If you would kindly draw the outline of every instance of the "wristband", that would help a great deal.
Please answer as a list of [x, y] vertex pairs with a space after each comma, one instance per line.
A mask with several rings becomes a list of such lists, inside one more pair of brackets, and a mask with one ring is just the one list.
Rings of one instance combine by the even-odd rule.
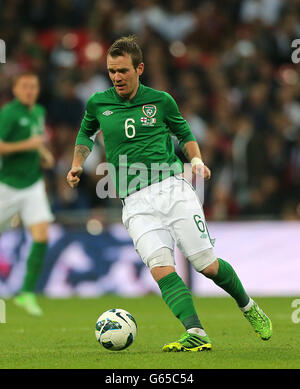
[[204, 166], [204, 164], [201, 158], [195, 157], [193, 159], [192, 157], [191, 163], [192, 167], [199, 164], [202, 166]]

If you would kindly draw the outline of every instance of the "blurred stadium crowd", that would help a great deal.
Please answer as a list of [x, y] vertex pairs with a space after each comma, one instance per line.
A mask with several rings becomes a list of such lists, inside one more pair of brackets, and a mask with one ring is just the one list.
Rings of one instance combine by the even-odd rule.
[[82, 210], [117, 204], [110, 200], [99, 200], [96, 195], [95, 186], [100, 177], [96, 175], [96, 165], [105, 158], [100, 140], [88, 160], [81, 187], [74, 191], [67, 186], [65, 177], [71, 163], [75, 138], [84, 112], [87, 99], [93, 92], [106, 90], [111, 85], [106, 72], [106, 50], [116, 38], [133, 32], [138, 35], [144, 53], [145, 71], [141, 81], [148, 86], [169, 92], [177, 101], [183, 115], [189, 123], [200, 145], [204, 160], [213, 172], [212, 179], [206, 186], [205, 207], [207, 218], [213, 220], [260, 217], [277, 218], [288, 220], [300, 219], [300, 66], [291, 61], [291, 42], [300, 36], [300, 2], [296, 0], [214, 0], [210, 1], [190, 0], [0, 0], [0, 38], [6, 42], [7, 63], [0, 66], [0, 107], [11, 99], [11, 78], [23, 70], [33, 70], [39, 74], [42, 86], [40, 101], [47, 109], [47, 141], [56, 158], [55, 168], [46, 174], [51, 204], [54, 212], [69, 210]]

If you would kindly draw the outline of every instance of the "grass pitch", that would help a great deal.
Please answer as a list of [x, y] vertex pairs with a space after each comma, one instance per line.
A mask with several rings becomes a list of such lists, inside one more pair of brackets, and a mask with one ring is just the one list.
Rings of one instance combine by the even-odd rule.
[[[292, 310], [291, 305], [293, 298], [259, 298], [255, 299], [261, 307], [270, 317], [273, 323], [273, 337], [268, 341], [263, 341], [255, 334], [250, 325], [231, 298], [194, 298], [195, 305], [201, 321], [212, 340], [213, 347], [212, 351], [193, 353], [162, 353], [161, 345], [178, 339], [184, 330], [180, 323], [172, 314], [159, 296], [151, 295], [139, 298], [124, 298], [117, 296], [107, 295], [92, 299], [51, 299], [44, 297], [38, 297], [45, 315], [41, 318], [32, 317], [13, 304], [12, 300], [6, 300], [6, 324], [0, 324], [0, 368], [5, 369], [63, 369], [141, 369], [229, 369], [233, 368], [260, 369], [300, 369], [300, 324], [294, 324], [291, 319]], [[94, 330], [96, 321], [100, 314], [106, 310], [114, 307], [128, 310], [135, 318], [138, 325], [138, 334], [136, 340], [128, 349], [118, 352], [109, 351], [100, 346], [96, 340]]]

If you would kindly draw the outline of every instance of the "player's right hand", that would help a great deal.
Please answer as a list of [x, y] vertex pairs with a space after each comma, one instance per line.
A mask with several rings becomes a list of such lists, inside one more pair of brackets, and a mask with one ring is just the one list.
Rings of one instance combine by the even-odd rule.
[[80, 179], [80, 175], [81, 175], [83, 170], [82, 167], [76, 166], [74, 168], [73, 166], [69, 172], [68, 171], [67, 177], [67, 181], [71, 188], [74, 188], [78, 186]]

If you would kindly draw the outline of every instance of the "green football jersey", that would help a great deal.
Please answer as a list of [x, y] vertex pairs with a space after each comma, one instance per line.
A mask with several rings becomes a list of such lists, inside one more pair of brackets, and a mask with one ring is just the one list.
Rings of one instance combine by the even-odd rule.
[[[45, 113], [45, 109], [37, 103], [31, 110], [16, 99], [2, 107], [0, 114], [0, 141], [7, 142], [16, 142], [25, 140], [34, 135], [42, 135], [44, 131]], [[38, 151], [33, 150], [8, 154], [0, 156], [0, 181], [15, 188], [20, 189], [28, 187], [35, 183], [42, 176], [42, 172], [40, 164], [40, 155]]]
[[76, 145], [82, 144], [92, 149], [94, 142], [94, 135], [99, 129], [103, 132], [103, 136], [110, 176], [116, 187], [117, 193], [123, 198], [140, 189], [183, 171], [183, 164], [175, 153], [172, 135], [176, 136], [181, 147], [188, 141], [196, 141], [189, 126], [180, 113], [177, 105], [173, 98], [166, 92], [155, 90], [140, 83], [138, 90], [133, 99], [126, 100], [119, 96], [113, 87], [103, 92], [93, 94], [88, 101], [85, 114], [76, 140]]

